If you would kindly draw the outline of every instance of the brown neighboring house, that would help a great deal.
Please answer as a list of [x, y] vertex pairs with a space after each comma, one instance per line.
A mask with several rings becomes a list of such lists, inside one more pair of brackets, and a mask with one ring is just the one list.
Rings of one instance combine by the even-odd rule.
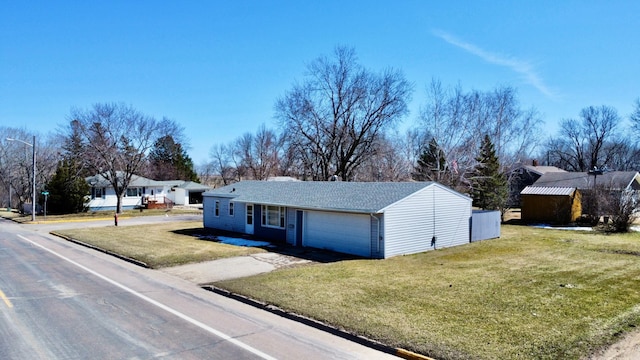
[[572, 187], [578, 189], [584, 194], [591, 191], [596, 187], [603, 187], [610, 190], [640, 190], [640, 174], [635, 171], [611, 171], [596, 175], [586, 172], [549, 172], [542, 175], [532, 186], [537, 187]]
[[533, 185], [543, 174], [554, 172], [559, 172], [566, 173], [565, 170], [552, 166], [538, 166], [537, 161], [533, 161], [531, 165], [523, 165], [518, 167], [511, 171], [510, 181], [509, 200], [508, 206], [513, 207], [521, 207], [521, 199], [520, 194], [526, 187]]

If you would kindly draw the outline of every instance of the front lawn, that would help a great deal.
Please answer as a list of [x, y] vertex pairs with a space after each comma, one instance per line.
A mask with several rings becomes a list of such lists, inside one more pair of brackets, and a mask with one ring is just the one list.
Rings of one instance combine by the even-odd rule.
[[382, 260], [356, 260], [281, 270], [248, 278], [220, 282], [215, 285], [348, 330], [392, 346], [400, 347], [441, 359], [579, 359], [595, 349], [615, 341], [620, 334], [640, 324], [640, 234], [608, 235], [512, 226], [502, 226], [502, 239], [489, 240], [458, 247]]
[[253, 247], [245, 247], [229, 245], [207, 240], [202, 240], [194, 235], [207, 233], [202, 228], [202, 221], [194, 221], [192, 222], [172, 222], [147, 225], [75, 229], [56, 231], [60, 234], [136, 260], [142, 261], [152, 268], [157, 268], [245, 255], [266, 251], [262, 249]]

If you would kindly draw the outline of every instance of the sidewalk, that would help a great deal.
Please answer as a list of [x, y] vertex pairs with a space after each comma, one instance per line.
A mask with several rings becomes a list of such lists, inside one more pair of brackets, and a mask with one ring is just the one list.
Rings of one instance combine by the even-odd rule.
[[181, 265], [173, 267], [158, 269], [161, 271], [201, 285], [207, 284], [219, 281], [251, 276], [272, 271], [279, 268], [304, 264], [313, 262], [310, 260], [297, 258], [292, 256], [269, 252], [243, 256], [191, 264]]

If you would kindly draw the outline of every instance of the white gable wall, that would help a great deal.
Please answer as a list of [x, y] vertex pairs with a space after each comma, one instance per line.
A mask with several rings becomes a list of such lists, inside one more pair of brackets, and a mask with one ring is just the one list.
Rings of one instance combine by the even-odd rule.
[[469, 242], [469, 222], [471, 214], [471, 199], [438, 185], [434, 184], [390, 206], [384, 210], [384, 258], [395, 256], [421, 252], [433, 249], [432, 238], [436, 237], [435, 248], [439, 248], [465, 244]]
[[436, 188], [436, 198], [435, 202], [436, 216], [436, 225], [435, 232], [437, 237], [436, 248], [441, 248], [462, 245], [466, 244], [470, 242], [470, 226], [472, 211], [471, 207], [472, 203], [472, 199], [452, 192], [445, 188]]
[[188, 197], [189, 195], [187, 190], [182, 188], [174, 188], [169, 191], [168, 196], [174, 203], [176, 205], [187, 205], [189, 204]]

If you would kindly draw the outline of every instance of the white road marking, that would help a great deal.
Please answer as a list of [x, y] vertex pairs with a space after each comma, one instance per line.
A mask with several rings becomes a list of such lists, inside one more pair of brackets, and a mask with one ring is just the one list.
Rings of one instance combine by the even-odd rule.
[[188, 316], [170, 307], [148, 297], [134, 290], [84, 266], [66, 257], [27, 238], [21, 235], [17, 235], [17, 236], [30, 243], [66, 261], [99, 278], [129, 293], [178, 317], [204, 330], [229, 342], [266, 360], [275, 360], [277, 359], [256, 349], [228, 335]]

